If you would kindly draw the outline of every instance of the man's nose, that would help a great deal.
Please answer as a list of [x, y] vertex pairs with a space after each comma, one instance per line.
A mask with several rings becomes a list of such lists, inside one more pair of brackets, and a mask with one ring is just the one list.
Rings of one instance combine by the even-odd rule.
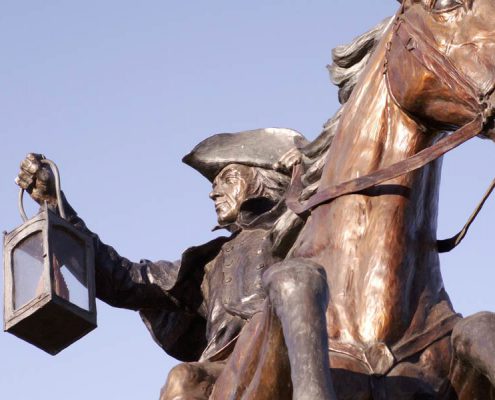
[[214, 200], [220, 196], [220, 194], [215, 190], [217, 189], [213, 189], [209, 194], [210, 199]]

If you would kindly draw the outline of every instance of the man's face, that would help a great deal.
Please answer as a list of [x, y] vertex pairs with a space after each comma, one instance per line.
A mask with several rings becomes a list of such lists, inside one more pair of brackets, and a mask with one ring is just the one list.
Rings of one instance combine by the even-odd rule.
[[239, 214], [241, 206], [248, 197], [249, 193], [250, 183], [253, 177], [253, 169], [247, 166], [238, 164], [230, 164], [223, 169], [215, 178], [213, 182], [213, 189], [209, 197], [214, 201], [218, 219], [218, 223], [222, 225], [235, 222]]

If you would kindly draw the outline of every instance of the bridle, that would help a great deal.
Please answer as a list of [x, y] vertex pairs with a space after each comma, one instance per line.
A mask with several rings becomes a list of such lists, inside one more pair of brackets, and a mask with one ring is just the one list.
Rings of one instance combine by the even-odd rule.
[[[287, 195], [286, 201], [288, 208], [298, 215], [305, 215], [319, 206], [328, 203], [337, 198], [346, 195], [359, 193], [376, 185], [403, 175], [418, 169], [433, 161], [484, 131], [488, 124], [492, 122], [495, 114], [495, 105], [493, 101], [495, 87], [485, 93], [479, 93], [478, 89], [453, 65], [449, 59], [428, 42], [424, 35], [420, 34], [408, 21], [404, 14], [405, 10], [404, 4], [396, 17], [393, 28], [394, 32], [390, 40], [387, 44], [387, 52], [384, 64], [384, 71], [390, 96], [395, 99], [393, 92], [390, 86], [388, 68], [388, 58], [395, 39], [428, 70], [433, 73], [447, 85], [461, 90], [466, 96], [468, 106], [475, 110], [475, 117], [469, 122], [451, 134], [441, 139], [436, 143], [408, 158], [366, 175], [331, 186], [320, 189], [311, 197], [305, 201], [300, 201], [299, 197], [303, 189], [301, 178], [303, 172], [301, 164], [297, 164], [294, 168], [291, 182]], [[444, 252], [449, 251], [456, 247], [464, 237], [471, 224], [495, 186], [495, 179], [482, 200], [461, 231], [450, 239], [438, 241], [438, 252]], [[404, 108], [394, 100], [399, 107]]]

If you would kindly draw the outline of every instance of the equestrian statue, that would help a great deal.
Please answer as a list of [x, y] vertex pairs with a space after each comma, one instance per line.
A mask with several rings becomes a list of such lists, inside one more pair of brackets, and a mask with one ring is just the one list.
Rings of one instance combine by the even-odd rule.
[[[129, 261], [99, 239], [64, 199], [66, 212], [73, 227], [92, 235], [95, 247], [96, 296], [111, 305], [138, 311], [156, 343], [182, 363], [172, 369], [160, 395], [161, 400], [197, 399], [228, 400], [309, 399], [350, 400], [495, 400], [495, 313], [485, 312], [464, 318], [456, 312], [443, 285], [438, 254], [455, 248], [468, 228], [449, 240], [437, 240], [438, 195], [443, 155], [473, 137], [495, 138], [495, 2], [491, 0], [403, 0], [397, 13], [348, 44], [334, 49], [330, 73], [339, 90], [340, 109], [325, 125], [322, 133], [311, 143], [294, 130], [275, 128], [213, 135], [196, 146], [183, 160], [212, 182], [212, 197], [220, 226], [231, 234], [185, 251], [180, 262]], [[37, 154], [28, 154], [15, 181], [37, 201], [56, 207], [53, 178]]]

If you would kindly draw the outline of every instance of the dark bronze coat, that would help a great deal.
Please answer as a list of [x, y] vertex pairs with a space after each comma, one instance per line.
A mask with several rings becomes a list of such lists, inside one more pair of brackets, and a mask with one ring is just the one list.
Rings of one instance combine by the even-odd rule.
[[182, 361], [209, 360], [221, 359], [228, 354], [239, 333], [247, 321], [260, 309], [265, 297], [261, 282], [261, 277], [266, 267], [280, 260], [272, 254], [272, 244], [270, 232], [274, 222], [284, 210], [283, 204], [261, 213], [243, 211], [230, 237], [220, 237], [200, 246], [188, 248], [178, 262], [141, 260], [138, 264], [120, 256], [114, 248], [103, 243], [98, 236], [87, 229], [84, 223], [68, 205], [70, 220], [76, 227], [93, 235], [95, 246], [96, 284], [96, 294], [98, 298], [115, 307], [138, 310], [145, 324], [155, 340], [168, 354]]

